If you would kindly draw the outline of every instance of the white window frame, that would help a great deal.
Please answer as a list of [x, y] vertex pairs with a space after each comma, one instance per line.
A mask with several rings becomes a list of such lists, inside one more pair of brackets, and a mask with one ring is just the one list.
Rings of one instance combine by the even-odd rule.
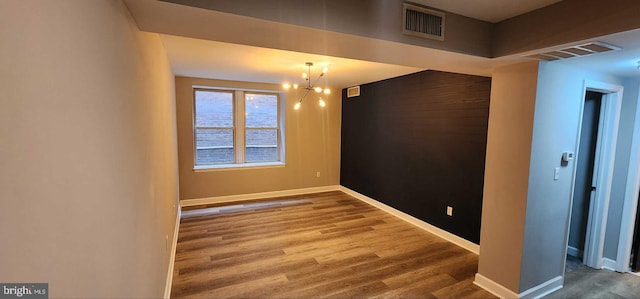
[[[277, 146], [277, 163], [283, 160], [282, 144], [282, 140], [281, 115], [281, 93], [258, 91], [243, 91], [242, 99], [242, 103], [244, 111], [246, 111], [246, 98], [247, 94], [256, 95], [268, 95], [272, 96], [275, 95], [277, 100], [277, 105], [276, 116], [277, 120], [276, 127], [246, 127], [246, 114], [242, 113], [243, 128], [242, 137], [243, 142], [246, 142], [246, 133], [249, 130], [276, 130]], [[266, 163], [272, 163], [270, 162], [246, 162], [246, 143], [243, 146], [243, 152], [242, 154], [243, 162], [247, 164]]]
[[[258, 167], [285, 166], [284, 120], [283, 93], [278, 91], [222, 88], [195, 86], [192, 89], [193, 104], [192, 119], [193, 153], [193, 171], [208, 171], [224, 169], [244, 169]], [[196, 91], [201, 91], [233, 93], [233, 141], [234, 163], [208, 164], [197, 164], [197, 150], [196, 129], [202, 127], [196, 127]], [[246, 159], [246, 108], [246, 94], [267, 95], [271, 95], [276, 96], [277, 100], [277, 137], [278, 161], [258, 162], [247, 162]], [[251, 129], [274, 129], [273, 127], [265, 128], [252, 128]]]

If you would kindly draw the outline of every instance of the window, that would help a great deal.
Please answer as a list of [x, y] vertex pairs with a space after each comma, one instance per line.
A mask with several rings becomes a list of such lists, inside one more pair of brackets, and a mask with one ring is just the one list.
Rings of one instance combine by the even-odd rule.
[[271, 92], [259, 92], [236, 90], [194, 89], [195, 114], [194, 121], [195, 147], [195, 169], [281, 164], [284, 161], [283, 157], [280, 94]]
[[204, 165], [234, 163], [234, 141], [233, 92], [227, 92], [196, 90], [195, 95], [196, 99], [195, 103], [195, 121], [196, 165]]
[[279, 136], [278, 105], [278, 96], [273, 94], [251, 94], [247, 93], [245, 96], [245, 141], [246, 146], [245, 157], [246, 162], [260, 162], [279, 161], [279, 150], [278, 152]]

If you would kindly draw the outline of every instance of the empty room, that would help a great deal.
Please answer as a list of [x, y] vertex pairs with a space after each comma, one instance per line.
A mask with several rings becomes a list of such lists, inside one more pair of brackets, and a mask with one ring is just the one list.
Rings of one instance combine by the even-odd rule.
[[640, 228], [638, 200], [640, 181], [640, 2], [634, 0], [458, 0], [358, 0], [350, 1], [254, 0], [232, 1], [178, 0], [0, 0], [0, 204], [0, 281], [2, 298], [230, 298], [637, 298], [640, 287]]

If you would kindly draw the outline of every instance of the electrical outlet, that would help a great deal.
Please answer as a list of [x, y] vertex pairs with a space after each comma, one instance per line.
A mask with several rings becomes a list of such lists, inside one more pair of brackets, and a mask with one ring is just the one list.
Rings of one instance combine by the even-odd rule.
[[321, 173], [320, 172], [316, 172], [316, 177], [320, 178], [319, 177], [321, 176]]
[[447, 208], [446, 212], [448, 216], [452, 216], [453, 214], [453, 208], [451, 206], [447, 206]]

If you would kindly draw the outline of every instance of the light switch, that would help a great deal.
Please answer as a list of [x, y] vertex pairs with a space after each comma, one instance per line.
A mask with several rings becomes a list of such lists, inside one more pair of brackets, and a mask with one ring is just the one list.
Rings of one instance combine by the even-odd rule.
[[554, 180], [557, 180], [555, 181], [559, 180], [560, 174], [560, 168], [558, 167], [557, 166], [554, 170]]
[[448, 216], [452, 216], [453, 214], [453, 208], [451, 206], [447, 206], [447, 208], [446, 212]]

